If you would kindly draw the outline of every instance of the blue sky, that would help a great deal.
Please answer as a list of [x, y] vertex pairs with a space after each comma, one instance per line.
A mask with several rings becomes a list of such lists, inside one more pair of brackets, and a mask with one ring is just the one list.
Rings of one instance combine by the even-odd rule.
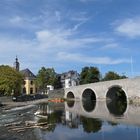
[[52, 67], [59, 73], [71, 70], [76, 70], [80, 72], [82, 67], [87, 66], [97, 66], [103, 74], [110, 70], [118, 72], [120, 74], [124, 74], [128, 76], [136, 76], [140, 75], [140, 25], [140, 0], [0, 0], [0, 64], [5, 64], [12, 65], [17, 54], [21, 65], [21, 69], [28, 68], [32, 70], [35, 74], [43, 66], [48, 67]]

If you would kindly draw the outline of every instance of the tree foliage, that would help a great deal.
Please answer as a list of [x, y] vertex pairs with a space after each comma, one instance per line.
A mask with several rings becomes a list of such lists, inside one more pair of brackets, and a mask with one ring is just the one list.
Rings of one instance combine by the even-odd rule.
[[124, 75], [122, 76], [116, 73], [117, 72], [110, 71], [106, 73], [103, 79], [103, 81], [105, 81], [114, 80], [128, 78]]
[[5, 95], [9, 95], [13, 94], [18, 95], [21, 93], [21, 87], [23, 80], [23, 76], [18, 72], [14, 69], [8, 66], [1, 65], [0, 68], [0, 94]]
[[85, 84], [97, 82], [100, 80], [100, 72], [98, 68], [96, 67], [84, 67], [82, 70], [81, 74], [80, 72], [80, 84]]
[[51, 85], [54, 86], [56, 82], [56, 78], [57, 79], [55, 70], [52, 68], [48, 68], [42, 67], [38, 72], [36, 81], [39, 88], [39, 89], [44, 91], [45, 89], [46, 91], [47, 85]]

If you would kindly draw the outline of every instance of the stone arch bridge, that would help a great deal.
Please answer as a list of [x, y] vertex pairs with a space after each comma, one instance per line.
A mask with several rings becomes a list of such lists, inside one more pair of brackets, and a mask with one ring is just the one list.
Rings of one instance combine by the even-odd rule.
[[140, 77], [135, 77], [137, 78], [128, 79], [124, 79], [108, 81], [94, 83], [82, 85], [72, 87], [68, 88], [65, 89], [65, 93], [64, 97], [67, 98], [72, 98], [76, 100], [81, 100], [86, 96], [85, 92], [86, 93], [92, 94], [91, 98], [97, 100], [102, 99], [106, 99], [108, 97], [112, 99], [114, 98], [114, 95], [109, 93], [111, 93], [116, 92], [117, 94], [116, 90], [121, 91], [120, 93], [123, 93], [127, 100], [130, 98], [136, 97], [140, 97]]

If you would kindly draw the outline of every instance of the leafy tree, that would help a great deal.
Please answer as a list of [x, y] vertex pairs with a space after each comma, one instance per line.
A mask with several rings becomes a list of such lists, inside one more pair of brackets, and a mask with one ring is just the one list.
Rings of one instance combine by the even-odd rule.
[[1, 65], [0, 68], [0, 94], [7, 95], [12, 95], [10, 94], [19, 95], [21, 92], [21, 87], [23, 80], [23, 76], [20, 74], [21, 73], [12, 68], [8, 66]]
[[57, 89], [62, 88], [61, 79], [62, 78], [58, 75], [56, 75], [56, 78], [54, 84], [54, 88]]
[[100, 120], [92, 118], [81, 117], [81, 123], [82, 121], [84, 131], [88, 133], [94, 133], [100, 131], [102, 126], [102, 122]]
[[119, 79], [124, 79], [129, 78], [127, 76], [123, 75], [119, 77], [121, 78]]
[[96, 67], [84, 67], [82, 70], [81, 74], [80, 72], [80, 84], [85, 84], [97, 82], [100, 80], [100, 72], [98, 68]]
[[40, 90], [44, 90], [42, 91], [46, 90], [48, 84], [49, 85], [53, 85], [54, 86], [56, 82], [56, 78], [57, 80], [55, 70], [52, 68], [48, 68], [42, 67], [39, 71], [37, 75], [37, 77], [36, 82]]
[[125, 75], [121, 76], [118, 74], [112, 71], [110, 71], [106, 73], [104, 79], [103, 77], [103, 81], [105, 81], [114, 80], [127, 78]]
[[47, 68], [46, 71], [46, 75], [47, 73], [46, 77], [47, 81], [47, 85], [53, 85], [54, 86], [56, 79], [56, 73], [54, 69], [52, 68]]
[[42, 67], [38, 72], [36, 80], [37, 86], [38, 84], [39, 89], [45, 89], [47, 85], [47, 81], [46, 76], [47, 75], [46, 72], [46, 68], [44, 67]]

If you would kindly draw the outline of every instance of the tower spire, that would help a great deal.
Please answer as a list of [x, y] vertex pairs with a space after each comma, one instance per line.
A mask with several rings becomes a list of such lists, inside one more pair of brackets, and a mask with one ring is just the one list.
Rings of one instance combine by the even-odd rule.
[[15, 60], [14, 65], [15, 70], [19, 71], [19, 67], [20, 65], [18, 61], [18, 57], [16, 56]]

